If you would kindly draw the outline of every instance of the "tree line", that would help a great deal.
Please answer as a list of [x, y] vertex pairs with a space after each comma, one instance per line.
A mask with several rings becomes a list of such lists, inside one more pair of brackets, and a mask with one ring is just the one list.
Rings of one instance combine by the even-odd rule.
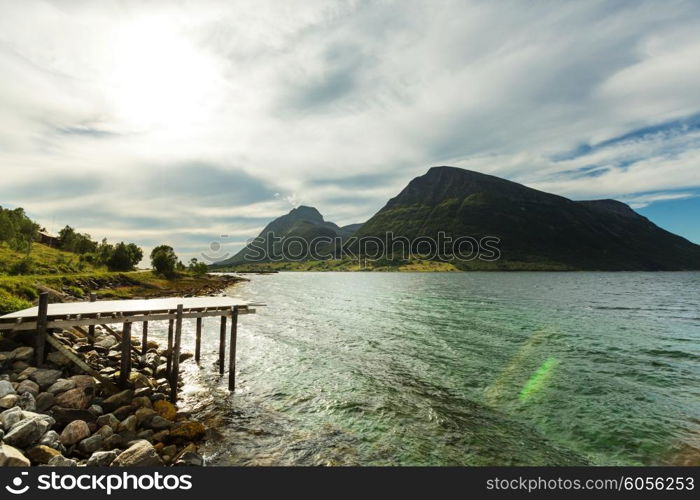
[[[90, 234], [77, 232], [73, 227], [67, 225], [58, 232], [57, 249], [77, 254], [80, 261], [97, 266], [105, 266], [111, 271], [133, 271], [144, 256], [143, 250], [134, 243], [120, 242], [112, 245], [105, 239], [99, 242], [92, 239]], [[46, 230], [29, 218], [22, 208], [5, 209], [0, 206], [0, 243], [4, 243], [14, 250], [30, 253], [32, 243], [39, 240], [40, 234]], [[174, 249], [167, 245], [159, 245], [150, 252], [151, 265], [157, 273], [170, 277], [187, 270], [198, 276], [205, 274], [208, 269], [207, 265], [193, 257], [186, 267], [175, 253]], [[27, 274], [22, 271], [15, 274]], [[31, 266], [27, 265], [27, 273]]]

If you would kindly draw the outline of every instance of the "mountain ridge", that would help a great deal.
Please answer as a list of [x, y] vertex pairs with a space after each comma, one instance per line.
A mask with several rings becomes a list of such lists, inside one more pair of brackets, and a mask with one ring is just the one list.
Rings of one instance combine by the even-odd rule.
[[547, 263], [572, 269], [589, 270], [671, 270], [700, 269], [700, 246], [660, 228], [625, 204], [615, 200], [594, 200], [574, 201], [558, 195], [544, 192], [498, 177], [458, 168], [444, 166], [430, 168], [427, 173], [411, 180], [403, 190], [367, 221], [357, 233], [357, 237], [381, 237], [388, 232], [410, 238], [435, 237], [440, 230], [452, 238], [467, 235], [477, 238], [491, 235], [500, 239], [502, 259], [506, 262]]

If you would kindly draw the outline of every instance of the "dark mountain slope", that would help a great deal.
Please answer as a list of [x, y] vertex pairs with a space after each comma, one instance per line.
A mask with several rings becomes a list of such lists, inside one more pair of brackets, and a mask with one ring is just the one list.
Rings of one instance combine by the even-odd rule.
[[393, 198], [356, 233], [356, 237], [371, 236], [385, 237], [387, 232], [413, 239], [422, 236], [436, 237], [440, 231], [451, 237], [472, 236], [478, 239], [485, 236], [495, 236], [501, 239], [502, 262], [532, 263], [537, 268], [550, 265], [554, 268], [616, 270], [673, 270], [700, 269], [700, 247], [658, 227], [623, 203], [612, 200], [573, 201], [563, 197], [543, 192], [497, 177], [452, 167], [433, 167], [424, 175], [414, 179], [397, 196]]

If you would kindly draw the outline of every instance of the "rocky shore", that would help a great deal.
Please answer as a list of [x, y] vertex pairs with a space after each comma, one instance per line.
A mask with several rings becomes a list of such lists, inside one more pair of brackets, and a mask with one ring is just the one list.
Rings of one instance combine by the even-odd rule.
[[[57, 350], [49, 350], [45, 364], [34, 366], [33, 335], [27, 333], [7, 334], [0, 339], [0, 466], [194, 466], [205, 465], [197, 451], [197, 445], [207, 434], [205, 427], [168, 401], [169, 385], [165, 377], [166, 365], [165, 351], [154, 342], [149, 342], [147, 352], [141, 354], [132, 351], [132, 369], [127, 388], [115, 391], [114, 385], [118, 379], [121, 355], [118, 341], [114, 332], [97, 326], [93, 346], [81, 331], [67, 330], [53, 334], [63, 345], [100, 374], [98, 378], [86, 374]], [[181, 360], [191, 358], [191, 353], [182, 353]]]

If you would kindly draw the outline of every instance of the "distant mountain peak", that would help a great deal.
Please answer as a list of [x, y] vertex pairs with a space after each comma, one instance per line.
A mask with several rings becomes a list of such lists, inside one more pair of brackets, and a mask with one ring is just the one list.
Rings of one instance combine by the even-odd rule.
[[[271, 235], [277, 238], [288, 238], [292, 237], [309, 242], [318, 237], [333, 238], [339, 237], [342, 241], [350, 237], [360, 228], [362, 224], [352, 224], [341, 228], [337, 224], [325, 220], [321, 213], [314, 207], [303, 205], [294, 208], [287, 213], [269, 222], [255, 240], [257, 248], [267, 248], [266, 242]], [[232, 257], [216, 264], [216, 266], [224, 266], [237, 263], [245, 262], [247, 256], [255, 254], [249, 244]]]
[[299, 218], [303, 218], [312, 222], [324, 222], [324, 219], [322, 215], [315, 207], [301, 205], [291, 210], [288, 214], [289, 215]]

